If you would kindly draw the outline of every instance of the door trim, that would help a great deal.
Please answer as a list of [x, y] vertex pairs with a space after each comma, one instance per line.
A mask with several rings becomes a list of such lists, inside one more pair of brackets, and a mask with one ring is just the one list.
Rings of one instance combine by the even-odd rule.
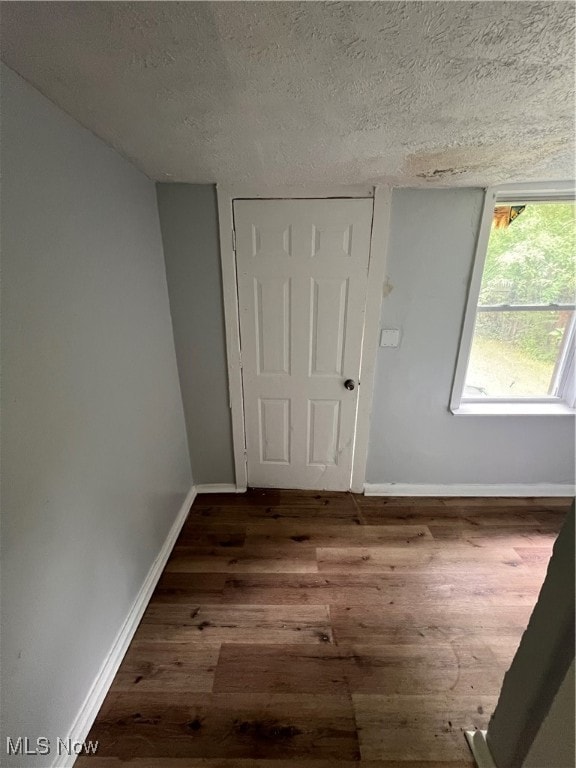
[[364, 488], [368, 450], [376, 362], [379, 339], [381, 308], [382, 302], [386, 295], [386, 274], [391, 202], [391, 188], [374, 187], [374, 202], [365, 315], [360, 374], [360, 382], [352, 469], [351, 490], [357, 493], [362, 493]]
[[351, 490], [360, 493], [364, 490], [376, 358], [382, 300], [385, 295], [385, 281], [391, 198], [391, 189], [387, 187], [335, 187], [331, 189], [295, 189], [291, 188], [267, 190], [257, 193], [248, 189], [231, 189], [216, 185], [217, 196], [228, 375], [229, 403], [231, 414], [236, 485], [238, 491], [247, 490], [247, 474], [244, 411], [236, 264], [233, 236], [233, 200], [238, 199], [281, 199], [314, 198], [319, 199], [373, 197], [373, 214], [363, 335], [360, 376], [351, 480]]

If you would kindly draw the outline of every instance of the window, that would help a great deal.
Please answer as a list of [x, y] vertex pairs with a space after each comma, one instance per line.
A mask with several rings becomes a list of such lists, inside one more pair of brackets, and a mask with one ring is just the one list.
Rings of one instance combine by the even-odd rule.
[[576, 206], [573, 193], [499, 192], [488, 190], [478, 244], [477, 257], [471, 284], [450, 408], [456, 413], [563, 413], [575, 408], [576, 403], [574, 357], [576, 334]]

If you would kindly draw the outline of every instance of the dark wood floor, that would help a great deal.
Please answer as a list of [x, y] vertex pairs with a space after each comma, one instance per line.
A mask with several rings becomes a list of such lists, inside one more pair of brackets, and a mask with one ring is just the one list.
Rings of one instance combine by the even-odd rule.
[[485, 727], [543, 581], [551, 549], [570, 500], [378, 498], [348, 494], [254, 490], [244, 495], [198, 496], [143, 619], [88, 738], [99, 741], [98, 757], [80, 757], [77, 768], [195, 768], [349, 768], [360, 765], [373, 768], [452, 768], [472, 765], [462, 730]]

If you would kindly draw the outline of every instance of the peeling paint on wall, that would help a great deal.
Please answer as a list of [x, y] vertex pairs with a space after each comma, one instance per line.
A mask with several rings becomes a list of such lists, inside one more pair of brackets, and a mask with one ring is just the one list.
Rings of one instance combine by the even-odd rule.
[[389, 276], [386, 276], [385, 281], [383, 285], [382, 297], [385, 298], [391, 293], [394, 288], [394, 287], [390, 280]]

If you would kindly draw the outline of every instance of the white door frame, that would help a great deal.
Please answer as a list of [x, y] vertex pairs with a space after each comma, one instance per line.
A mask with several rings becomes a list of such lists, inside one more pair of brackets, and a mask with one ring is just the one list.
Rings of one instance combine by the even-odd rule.
[[229, 189], [217, 185], [217, 194], [228, 373], [229, 401], [231, 412], [236, 484], [237, 491], [247, 490], [247, 471], [238, 301], [235, 252], [233, 238], [233, 203], [234, 199], [359, 198], [373, 198], [374, 202], [365, 315], [351, 481], [351, 491], [362, 493], [365, 479], [376, 357], [378, 347], [381, 306], [385, 281], [391, 198], [391, 189], [387, 187], [338, 187], [319, 189], [296, 189], [288, 188], [256, 192], [252, 189]]

